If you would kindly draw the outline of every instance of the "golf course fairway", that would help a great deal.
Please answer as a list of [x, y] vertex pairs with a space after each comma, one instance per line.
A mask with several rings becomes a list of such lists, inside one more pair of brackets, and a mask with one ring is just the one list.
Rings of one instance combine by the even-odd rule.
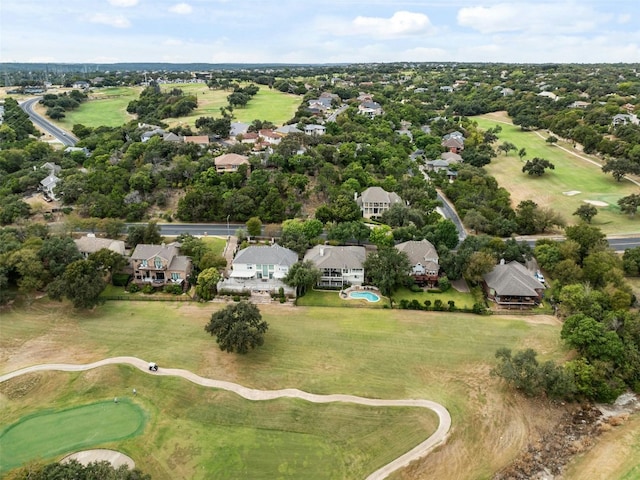
[[99, 402], [58, 411], [46, 410], [29, 415], [0, 430], [0, 474], [34, 459], [48, 459], [57, 455], [132, 437], [142, 433], [147, 417], [145, 411], [138, 405], [127, 399], [119, 399], [117, 403], [113, 400]]

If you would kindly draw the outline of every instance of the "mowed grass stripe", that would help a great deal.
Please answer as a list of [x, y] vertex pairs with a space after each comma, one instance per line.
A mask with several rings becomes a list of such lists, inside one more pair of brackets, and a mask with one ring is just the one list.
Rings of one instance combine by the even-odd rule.
[[[549, 207], [560, 213], [569, 224], [578, 223], [579, 219], [572, 213], [587, 200], [605, 201], [608, 207], [598, 207], [598, 214], [591, 222], [608, 234], [621, 233], [637, 233], [640, 229], [640, 217], [632, 218], [621, 213], [617, 203], [618, 199], [638, 191], [638, 187], [627, 180], [617, 181], [611, 176], [603, 173], [600, 166], [579, 158], [545, 142], [546, 132], [541, 131], [542, 138], [532, 131], [523, 131], [517, 126], [501, 123], [509, 118], [493, 115], [471, 117], [484, 130], [500, 125], [502, 130], [498, 135], [498, 145], [506, 141], [514, 144], [519, 149], [525, 147], [527, 154], [521, 161], [517, 154], [512, 151], [508, 156], [501, 153], [488, 165], [484, 167], [490, 175], [494, 176], [500, 185], [510, 192], [514, 208], [520, 201], [528, 199], [535, 201], [540, 207]], [[554, 164], [555, 170], [549, 170], [539, 178], [521, 172], [526, 161], [535, 157], [544, 158]], [[579, 191], [578, 195], [568, 196], [562, 192]], [[571, 144], [560, 144], [566, 148], [572, 150]], [[590, 157], [580, 152], [575, 152], [581, 156]]]
[[23, 418], [0, 432], [0, 471], [6, 471], [36, 458], [48, 458], [55, 455], [118, 440], [129, 438], [142, 433], [146, 419], [145, 411], [138, 405], [125, 399], [116, 403], [112, 400], [72, 408], [60, 411], [40, 411]]

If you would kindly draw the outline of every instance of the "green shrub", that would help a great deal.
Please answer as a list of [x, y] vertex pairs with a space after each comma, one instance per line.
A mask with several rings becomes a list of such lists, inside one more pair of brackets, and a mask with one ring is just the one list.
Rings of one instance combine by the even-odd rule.
[[171, 293], [169, 294], [179, 295], [183, 293], [182, 287], [180, 285], [176, 284], [171, 284], [173, 285], [166, 285], [163, 289], [165, 293]]
[[116, 273], [112, 275], [112, 284], [115, 286], [126, 286], [130, 278], [130, 275], [125, 273]]
[[441, 299], [436, 299], [434, 302], [434, 310], [439, 311], [440, 311], [444, 310], [443, 303]]
[[155, 291], [154, 287], [152, 285], [148, 284], [142, 288], [142, 292], [145, 294], [153, 294]]
[[451, 287], [451, 283], [447, 276], [442, 276], [438, 281], [438, 286], [441, 292], [445, 292], [449, 290]]
[[410, 287], [410, 291], [415, 293], [419, 293], [423, 291], [422, 287], [418, 286], [420, 285], [412, 284]]
[[240, 300], [240, 296], [238, 295], [233, 295], [233, 297], [232, 298], [234, 302], [239, 302]]
[[127, 291], [128, 290], [131, 293], [136, 293], [140, 291], [140, 287], [136, 284], [135, 283], [131, 283], [128, 287]]

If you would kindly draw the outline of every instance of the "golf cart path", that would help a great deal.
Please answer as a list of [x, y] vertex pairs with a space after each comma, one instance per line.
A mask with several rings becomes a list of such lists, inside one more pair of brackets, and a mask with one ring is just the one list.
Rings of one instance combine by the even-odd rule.
[[126, 364], [152, 375], [180, 377], [202, 386], [226, 390], [237, 394], [244, 398], [255, 401], [270, 400], [282, 398], [294, 398], [301, 399], [314, 403], [324, 403], [341, 402], [380, 407], [413, 407], [426, 408], [435, 412], [439, 418], [439, 426], [431, 436], [412, 449], [368, 476], [366, 480], [379, 480], [406, 466], [411, 462], [425, 456], [432, 450], [446, 441], [451, 425], [451, 416], [445, 407], [433, 401], [418, 399], [375, 399], [343, 394], [335, 394], [323, 395], [310, 393], [296, 389], [266, 390], [251, 389], [232, 382], [211, 379], [202, 377], [190, 371], [181, 369], [162, 368], [155, 372], [149, 372], [147, 361], [134, 357], [123, 356], [110, 358], [87, 364], [41, 364], [28, 367], [5, 374], [0, 377], [0, 383], [25, 374], [43, 371], [59, 371], [76, 372], [89, 370], [107, 365]]

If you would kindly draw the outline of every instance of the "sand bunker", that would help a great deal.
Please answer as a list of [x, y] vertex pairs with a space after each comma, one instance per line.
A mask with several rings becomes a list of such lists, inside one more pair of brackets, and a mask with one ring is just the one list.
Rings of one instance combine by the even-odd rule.
[[608, 203], [602, 201], [592, 200], [584, 200], [584, 202], [592, 205], [600, 207], [604, 207], [608, 206]]
[[61, 463], [67, 461], [74, 459], [85, 466], [92, 462], [107, 461], [115, 468], [119, 467], [126, 464], [131, 469], [135, 468], [135, 463], [129, 456], [117, 451], [105, 449], [93, 449], [91, 450], [80, 451], [69, 455], [62, 459]]
[[579, 194], [582, 192], [573, 190], [571, 191], [569, 191], [563, 192], [563, 195], [570, 196], [574, 196]]

